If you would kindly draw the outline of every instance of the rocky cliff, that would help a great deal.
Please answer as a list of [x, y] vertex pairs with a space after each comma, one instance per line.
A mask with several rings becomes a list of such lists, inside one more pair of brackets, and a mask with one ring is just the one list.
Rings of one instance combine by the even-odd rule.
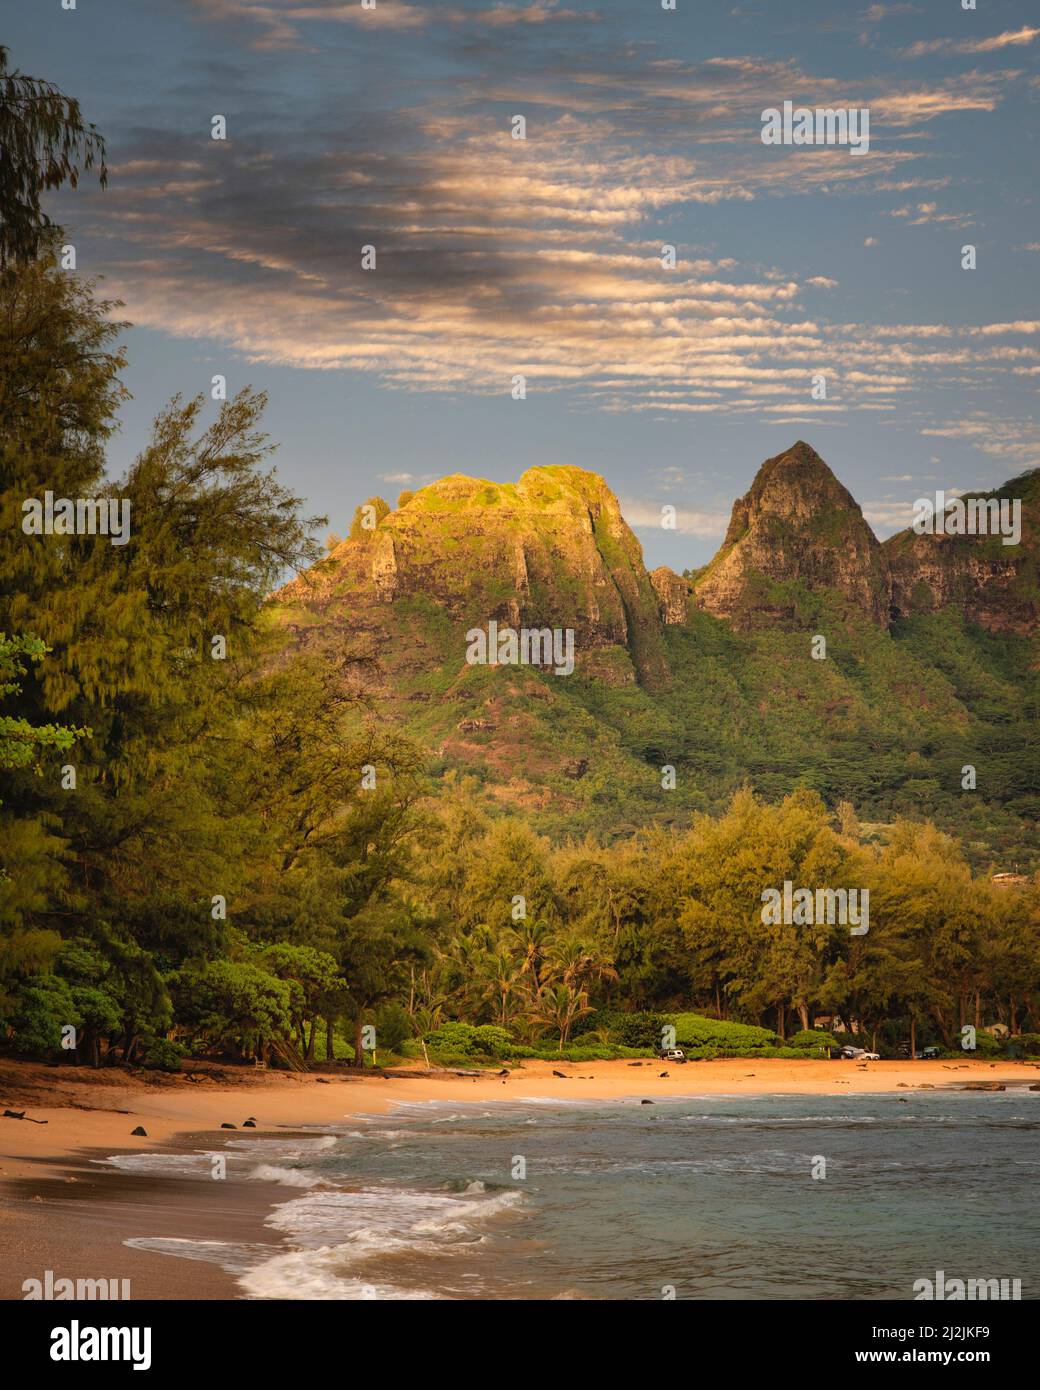
[[771, 623], [789, 623], [797, 616], [786, 586], [795, 581], [812, 590], [828, 590], [848, 606], [881, 625], [889, 622], [890, 586], [887, 559], [855, 500], [811, 446], [802, 442], [763, 463], [748, 493], [734, 503], [730, 523], [720, 551], [693, 584], [691, 597], [695, 605], [743, 630]]
[[374, 498], [356, 519], [349, 538], [338, 545], [322, 565], [281, 592], [280, 601], [308, 609], [311, 623], [343, 621], [368, 631], [377, 647], [394, 638], [396, 611], [418, 603], [432, 605], [455, 632], [458, 661], [465, 659], [464, 631], [496, 621], [499, 627], [573, 629], [577, 672], [617, 683], [632, 680], [652, 689], [666, 679], [667, 672], [656, 599], [643, 563], [641, 546], [623, 518], [616, 498], [600, 476], [568, 465], [529, 469], [516, 484], [500, 484], [455, 474], [409, 496], [395, 511]]

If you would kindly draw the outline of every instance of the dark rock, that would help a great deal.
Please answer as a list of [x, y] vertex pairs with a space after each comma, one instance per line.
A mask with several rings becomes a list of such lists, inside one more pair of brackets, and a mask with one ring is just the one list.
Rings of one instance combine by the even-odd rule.
[[652, 1100], [646, 1099], [641, 1100], [641, 1105], [653, 1105], [654, 1103]]
[[147, 1137], [147, 1132], [141, 1125], [131, 1131], [132, 1136], [136, 1136]]
[[233, 1124], [228, 1122], [223, 1122], [220, 1127], [226, 1129], [235, 1129], [238, 1127]]
[[256, 1128], [256, 1122], [252, 1120], [247, 1120], [243, 1122], [243, 1128]]

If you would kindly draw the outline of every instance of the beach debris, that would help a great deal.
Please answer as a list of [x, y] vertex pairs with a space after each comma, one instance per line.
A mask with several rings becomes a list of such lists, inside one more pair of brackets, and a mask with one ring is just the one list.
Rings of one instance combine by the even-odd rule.
[[664, 1071], [658, 1074], [660, 1078], [668, 1078], [670, 1074], [668, 1071]]
[[24, 1120], [27, 1122], [43, 1125], [47, 1124], [48, 1120], [40, 1120], [27, 1116], [25, 1112], [15, 1112], [8, 1109], [3, 1112], [3, 1117]]
[[897, 1098], [898, 1103], [904, 1103], [909, 1104], [908, 1098]]
[[1029, 1084], [1031, 1085], [1027, 1088], [1031, 1091], [1040, 1091], [1040, 1083]]
[[147, 1131], [141, 1126], [139, 1126], [130, 1132], [132, 1136], [147, 1137]]
[[896, 1084], [898, 1088], [909, 1089], [908, 1083], [901, 1082]]
[[500, 1077], [509, 1077], [509, 1072], [507, 1068], [503, 1068], [496, 1074]]
[[976, 1091], [1006, 1091], [1005, 1084], [993, 1081], [981, 1081], [979, 1082], [969, 1082], [965, 1083], [962, 1089]]
[[554, 1069], [552, 1075], [561, 1079], [569, 1079], [566, 1074]]
[[253, 1120], [247, 1120], [243, 1122], [243, 1128], [255, 1128], [257, 1123]]
[[640, 1061], [634, 1061], [626, 1064], [631, 1067], [640, 1067], [644, 1065], [644, 1063]]
[[331, 1084], [328, 1079], [321, 1077], [314, 1078], [318, 1084]]
[[220, 1127], [226, 1129], [236, 1129], [237, 1126], [229, 1122], [222, 1122]]

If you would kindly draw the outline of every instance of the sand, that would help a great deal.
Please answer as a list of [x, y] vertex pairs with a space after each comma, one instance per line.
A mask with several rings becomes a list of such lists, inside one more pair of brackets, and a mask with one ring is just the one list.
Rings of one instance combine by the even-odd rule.
[[[573, 1099], [614, 1100], [706, 1095], [879, 1093], [900, 1090], [959, 1088], [980, 1081], [1016, 1087], [1040, 1083], [1040, 1064], [1027, 1062], [941, 1061], [851, 1062], [736, 1059], [675, 1065], [654, 1062], [526, 1063], [505, 1078], [485, 1073], [475, 1077], [449, 1072], [354, 1076], [342, 1071], [305, 1075], [232, 1069], [202, 1069], [196, 1079], [0, 1063], [0, 1109], [13, 1108], [47, 1124], [0, 1118], [0, 1299], [23, 1298], [22, 1282], [49, 1269], [64, 1277], [131, 1278], [133, 1299], [169, 1298], [224, 1299], [238, 1295], [234, 1279], [217, 1265], [128, 1249], [122, 1241], [131, 1234], [274, 1243], [277, 1237], [262, 1223], [273, 1205], [286, 1199], [285, 1188], [261, 1182], [228, 1184], [128, 1175], [95, 1161], [122, 1152], [214, 1148], [232, 1135], [221, 1123], [235, 1124], [235, 1138], [281, 1136], [296, 1128], [339, 1124], [351, 1115], [384, 1113], [400, 1102]], [[257, 1129], [241, 1130], [243, 1119], [255, 1115]], [[143, 1138], [130, 1134], [137, 1125], [148, 1131]]]

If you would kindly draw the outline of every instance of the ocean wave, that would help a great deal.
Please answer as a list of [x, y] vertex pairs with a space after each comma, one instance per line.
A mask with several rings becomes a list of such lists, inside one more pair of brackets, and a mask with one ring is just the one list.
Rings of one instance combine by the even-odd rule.
[[333, 1246], [303, 1251], [291, 1251], [270, 1259], [240, 1275], [238, 1284], [248, 1296], [259, 1299], [339, 1301], [408, 1300], [436, 1300], [442, 1296], [428, 1289], [407, 1289], [381, 1281], [369, 1281], [349, 1271], [349, 1263], [356, 1258], [356, 1249]]
[[246, 1175], [251, 1180], [271, 1182], [290, 1187], [307, 1188], [329, 1184], [327, 1179], [306, 1169], [285, 1168], [272, 1164], [260, 1164]]
[[319, 1235], [325, 1244], [331, 1235], [344, 1242], [361, 1232], [381, 1232], [388, 1237], [407, 1236], [422, 1224], [424, 1232], [435, 1231], [442, 1222], [445, 1230], [454, 1223], [466, 1228], [518, 1207], [524, 1200], [519, 1190], [507, 1190], [490, 1197], [482, 1195], [469, 1200], [445, 1193], [406, 1188], [374, 1187], [355, 1190], [312, 1193], [279, 1205], [267, 1218], [266, 1225], [296, 1237]]

